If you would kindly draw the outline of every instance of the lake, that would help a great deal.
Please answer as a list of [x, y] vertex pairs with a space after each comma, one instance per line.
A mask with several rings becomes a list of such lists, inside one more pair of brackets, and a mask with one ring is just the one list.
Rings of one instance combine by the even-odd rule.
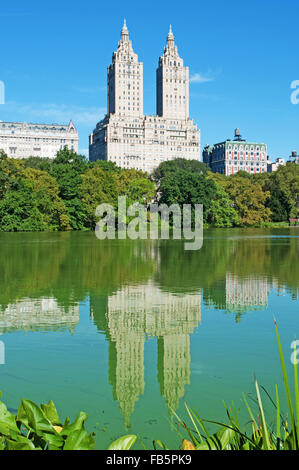
[[[87, 431], [96, 433], [96, 449], [105, 449], [113, 439], [128, 433], [138, 434], [146, 447], [152, 449], [152, 439], [160, 439], [173, 449], [180, 448], [181, 438], [171, 426], [171, 410], [186, 419], [185, 403], [197, 409], [201, 417], [213, 420], [225, 420], [224, 400], [228, 406], [233, 402], [240, 411], [244, 424], [250, 419], [242, 403], [242, 392], [254, 397], [254, 375], [273, 398], [276, 382], [283, 398], [283, 386], [273, 318], [276, 317], [292, 385], [291, 343], [299, 333], [299, 229], [225, 229], [205, 230], [203, 247], [198, 251], [185, 251], [183, 240], [99, 240], [91, 232], [45, 233], [0, 233], [0, 339], [5, 350], [0, 366], [0, 388], [3, 400], [10, 409], [17, 409], [21, 398], [29, 398], [41, 404], [53, 400], [62, 419], [69, 415], [73, 420], [80, 410], [88, 412]], [[264, 394], [267, 415], [275, 420], [275, 413], [270, 401]], [[282, 407], [286, 411], [286, 403], [282, 398]]]

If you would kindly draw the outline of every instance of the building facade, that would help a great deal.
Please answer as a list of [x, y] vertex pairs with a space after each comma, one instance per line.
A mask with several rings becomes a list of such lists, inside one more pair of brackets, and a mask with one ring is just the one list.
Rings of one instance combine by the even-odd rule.
[[224, 142], [218, 143], [213, 146], [206, 145], [203, 151], [203, 162], [209, 166], [213, 172], [217, 172], [226, 175], [230, 175], [241, 171], [245, 171], [251, 174], [267, 172], [267, 145], [264, 143], [248, 142], [241, 138], [240, 132], [237, 128], [235, 131], [235, 139], [233, 140], [228, 139]]
[[189, 117], [189, 68], [185, 67], [183, 61], [179, 55], [171, 28], [167, 37], [167, 43], [162, 57], [160, 57], [156, 76], [156, 115], [149, 116], [143, 115], [143, 65], [133, 50], [127, 27], [125, 23], [121, 32], [121, 37], [117, 51], [113, 53], [112, 64], [108, 67], [107, 80], [107, 113], [103, 120], [99, 122], [90, 137], [89, 148], [89, 160], [94, 161], [100, 159], [114, 162], [118, 167], [139, 169], [151, 173], [161, 162], [175, 158], [200, 159], [200, 132], [197, 127]]
[[276, 162], [270, 162], [268, 161], [267, 169], [268, 173], [271, 173], [277, 171], [277, 169], [281, 166], [285, 166], [286, 164], [285, 160], [282, 158], [278, 158], [274, 161]]
[[67, 125], [51, 124], [40, 124], [9, 122], [0, 121], [0, 150], [2, 150], [11, 158], [25, 158], [32, 157], [55, 158], [58, 151], [66, 146], [67, 147], [77, 153], [78, 151], [78, 133], [72, 121]]

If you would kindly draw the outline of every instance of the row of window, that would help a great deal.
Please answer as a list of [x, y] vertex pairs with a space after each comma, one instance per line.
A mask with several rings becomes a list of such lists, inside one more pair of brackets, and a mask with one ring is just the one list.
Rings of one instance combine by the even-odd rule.
[[[42, 142], [55, 144], [58, 143], [64, 143], [69, 142], [68, 140], [64, 139], [56, 139], [44, 138], [24, 137], [14, 137], [13, 139], [10, 137], [3, 136], [1, 137], [0, 135], [0, 141], [5, 142], [5, 141], [12, 142], [10, 141], [23, 143], [26, 142], [30, 143], [37, 142]], [[71, 140], [72, 145], [74, 142], [74, 140]]]
[[264, 146], [260, 147], [261, 146], [245, 145], [246, 146], [240, 145], [231, 145], [231, 144], [227, 146], [228, 150], [243, 151], [244, 149], [247, 151], [261, 151], [265, 152], [265, 148]]

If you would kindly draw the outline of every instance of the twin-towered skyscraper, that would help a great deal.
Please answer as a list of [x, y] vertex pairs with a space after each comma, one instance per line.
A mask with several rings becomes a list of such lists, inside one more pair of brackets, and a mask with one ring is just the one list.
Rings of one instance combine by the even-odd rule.
[[104, 119], [98, 123], [90, 137], [89, 158], [93, 161], [100, 159], [114, 162], [119, 166], [125, 168], [133, 168], [150, 172], [162, 162], [176, 158], [200, 159], [200, 132], [197, 127], [189, 117], [189, 70], [178, 53], [171, 27], [168, 34], [163, 56], [159, 58], [159, 63], [156, 76], [156, 115], [149, 116], [143, 115], [143, 63], [138, 61], [138, 57], [132, 47], [125, 21], [117, 51], [113, 53], [112, 64], [108, 67], [107, 80], [107, 113]]

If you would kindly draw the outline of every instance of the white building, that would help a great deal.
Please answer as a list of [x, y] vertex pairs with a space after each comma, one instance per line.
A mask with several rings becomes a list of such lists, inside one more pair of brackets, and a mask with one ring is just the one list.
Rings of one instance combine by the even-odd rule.
[[67, 125], [51, 124], [40, 124], [9, 122], [0, 121], [0, 150], [3, 150], [9, 157], [14, 158], [42, 157], [47, 158], [55, 158], [58, 151], [66, 146], [71, 150], [78, 152], [78, 133], [72, 121]]
[[126, 24], [124, 23], [117, 51], [113, 53], [112, 63], [108, 68], [108, 76], [107, 85], [108, 89], [107, 114], [103, 120], [99, 122], [90, 137], [89, 158], [92, 162], [98, 159], [112, 161], [122, 168], [133, 168], [150, 172], [162, 162], [176, 158], [196, 159], [200, 160], [200, 132], [197, 127], [189, 117], [189, 68], [185, 67], [183, 61], [179, 55], [171, 28], [167, 37], [167, 43], [162, 57], [160, 57], [156, 77], [156, 99], [157, 115], [149, 116], [143, 115], [143, 63], [138, 61], [138, 56], [134, 53]]
[[215, 172], [226, 175], [236, 174], [240, 171], [245, 171], [252, 174], [267, 172], [267, 146], [265, 143], [249, 142], [241, 138], [240, 131], [239, 129], [235, 129], [235, 139], [233, 140], [227, 139], [226, 141], [218, 143], [212, 146], [206, 145], [203, 151], [203, 162], [209, 166], [213, 172]]
[[267, 164], [268, 170], [267, 168], [268, 173], [271, 173], [277, 171], [277, 169], [281, 166], [285, 166], [286, 164], [285, 160], [282, 158], [277, 158], [274, 163], [271, 162]]

